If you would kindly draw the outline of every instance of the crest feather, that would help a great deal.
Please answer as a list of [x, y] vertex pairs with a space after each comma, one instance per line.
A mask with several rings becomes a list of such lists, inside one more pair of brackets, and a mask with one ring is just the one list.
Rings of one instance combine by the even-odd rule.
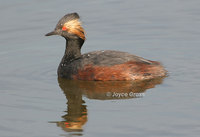
[[70, 20], [66, 22], [63, 26], [64, 27], [68, 30], [65, 30], [69, 32], [68, 33], [74, 34], [81, 38], [81, 39], [85, 40], [85, 32], [82, 26], [82, 23], [78, 20], [80, 19], [72, 19], [74, 20]]

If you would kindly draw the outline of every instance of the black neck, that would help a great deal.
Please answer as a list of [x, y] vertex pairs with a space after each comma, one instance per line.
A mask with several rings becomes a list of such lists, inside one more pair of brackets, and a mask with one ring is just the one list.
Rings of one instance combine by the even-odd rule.
[[66, 47], [64, 56], [62, 60], [62, 63], [69, 63], [75, 59], [79, 58], [81, 55], [81, 48], [84, 42], [84, 40], [83, 40], [79, 38], [80, 39], [66, 39]]

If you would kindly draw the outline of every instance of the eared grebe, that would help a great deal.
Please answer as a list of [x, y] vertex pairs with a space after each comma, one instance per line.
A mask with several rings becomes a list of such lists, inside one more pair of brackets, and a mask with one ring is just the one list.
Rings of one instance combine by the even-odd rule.
[[126, 52], [107, 50], [97, 51], [91, 52], [81, 55], [81, 48], [85, 40], [85, 33], [83, 28], [79, 19], [79, 15], [76, 13], [70, 13], [61, 18], [53, 31], [45, 35], [47, 36], [56, 35], [60, 35], [66, 39], [66, 48], [65, 53], [58, 68], [57, 72], [59, 77], [70, 79], [79, 80], [99, 80], [103, 81], [116, 80], [142, 80], [165, 76], [167, 71], [161, 66], [159, 62], [147, 60], [141, 57], [130, 54]]

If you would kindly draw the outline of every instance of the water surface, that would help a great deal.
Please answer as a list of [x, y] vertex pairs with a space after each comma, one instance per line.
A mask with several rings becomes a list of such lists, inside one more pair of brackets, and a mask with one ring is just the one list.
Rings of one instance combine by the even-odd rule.
[[[0, 9], [0, 15], [1, 19], [0, 26], [0, 78], [0, 133], [1, 137], [28, 137], [82, 136], [93, 137], [109, 136], [112, 137], [130, 136], [175, 137], [198, 137], [200, 133], [200, 108], [199, 110], [200, 103], [199, 82], [200, 74], [199, 70], [200, 66], [200, 38], [200, 8], [199, 10], [200, 1], [196, 0], [185, 1], [177, 0], [170, 0], [166, 1], [162, 0], [129, 0], [125, 1], [119, 0], [107, 0], [95, 1], [89, 0], [63, 1], [43, 0], [27, 1], [23, 0], [19, 1], [5, 1], [1, 0]], [[56, 69], [64, 52], [65, 42], [63, 38], [57, 36], [53, 37], [46, 37], [43, 35], [55, 28], [57, 22], [64, 14], [77, 11], [80, 15], [87, 33], [87, 39], [82, 49], [83, 54], [90, 51], [108, 49], [126, 51], [148, 59], [161, 61], [169, 73], [169, 77], [162, 79], [140, 83], [86, 83], [61, 80], [57, 79]], [[123, 93], [124, 96], [118, 97], [116, 93]]]

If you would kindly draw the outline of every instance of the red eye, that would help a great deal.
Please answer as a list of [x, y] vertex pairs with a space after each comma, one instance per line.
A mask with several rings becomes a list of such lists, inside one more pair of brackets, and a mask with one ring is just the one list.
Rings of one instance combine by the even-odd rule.
[[68, 27], [64, 26], [62, 28], [63, 31], [66, 31], [68, 29], [66, 28]]

